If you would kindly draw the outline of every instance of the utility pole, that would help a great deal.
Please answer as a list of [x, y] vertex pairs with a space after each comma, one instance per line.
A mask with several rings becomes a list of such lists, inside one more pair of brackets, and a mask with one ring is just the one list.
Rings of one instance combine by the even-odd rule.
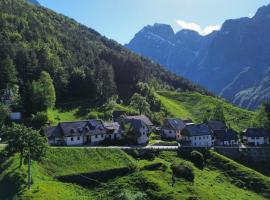
[[29, 150], [28, 157], [28, 188], [30, 191], [31, 183], [31, 171], [30, 173], [31, 165], [31, 161], [30, 152]]

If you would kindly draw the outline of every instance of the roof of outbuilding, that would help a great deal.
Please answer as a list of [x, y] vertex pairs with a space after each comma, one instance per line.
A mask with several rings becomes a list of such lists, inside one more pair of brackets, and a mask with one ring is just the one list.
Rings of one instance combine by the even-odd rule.
[[119, 133], [121, 131], [121, 127], [119, 123], [117, 122], [104, 122], [104, 126], [107, 130], [112, 131], [114, 132], [112, 133]]
[[270, 133], [265, 130], [266, 129], [260, 128], [247, 128], [247, 129], [242, 132], [244, 132], [244, 136], [249, 137], [270, 137]]

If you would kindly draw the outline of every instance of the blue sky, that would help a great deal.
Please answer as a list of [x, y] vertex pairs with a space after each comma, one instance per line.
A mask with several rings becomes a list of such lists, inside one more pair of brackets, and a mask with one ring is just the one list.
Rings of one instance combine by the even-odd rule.
[[117, 40], [120, 44], [128, 43], [139, 30], [146, 25], [156, 23], [154, 22], [170, 24], [175, 31], [179, 31], [182, 27], [198, 30], [201, 34], [206, 34], [214, 29], [218, 29], [226, 19], [230, 19], [254, 15], [257, 9], [263, 5], [269, 4], [270, 0], [38, 0], [42, 5], [72, 18], [85, 25], [92, 28], [111, 39]]

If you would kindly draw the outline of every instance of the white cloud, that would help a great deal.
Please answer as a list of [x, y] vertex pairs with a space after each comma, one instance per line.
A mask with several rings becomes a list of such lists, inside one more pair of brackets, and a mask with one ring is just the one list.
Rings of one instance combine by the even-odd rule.
[[177, 24], [183, 29], [188, 29], [193, 30], [197, 32], [202, 35], [206, 35], [216, 30], [220, 30], [221, 27], [218, 25], [213, 25], [202, 28], [201, 26], [195, 23], [191, 22], [191, 23], [183, 21], [184, 20], [177, 20]]
[[250, 13], [249, 16], [249, 18], [252, 18], [256, 15], [254, 13]]

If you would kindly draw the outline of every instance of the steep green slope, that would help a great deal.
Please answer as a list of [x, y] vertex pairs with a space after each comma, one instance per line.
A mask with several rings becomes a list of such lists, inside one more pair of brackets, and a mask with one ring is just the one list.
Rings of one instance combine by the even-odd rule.
[[[20, 171], [19, 167], [18, 156], [14, 156], [0, 163], [0, 199], [11, 199], [17, 195], [21, 199], [36, 199], [41, 200], [48, 199], [52, 200], [65, 199], [110, 199], [115, 200], [125, 196], [131, 199], [137, 196], [141, 196], [145, 199], [153, 200], [160, 199], [200, 199], [204, 200], [243, 199], [249, 200], [265, 198], [253, 192], [244, 189], [246, 182], [242, 180], [242, 185], [238, 186], [232, 179], [238, 179], [237, 174], [229, 176], [223, 172], [221, 167], [211, 168], [206, 167], [204, 170], [197, 169], [191, 162], [184, 160], [177, 155], [177, 152], [162, 152], [152, 160], [135, 160], [127, 154], [120, 150], [93, 149], [73, 148], [50, 148], [46, 157], [41, 163], [32, 162], [32, 178], [33, 184], [31, 190], [26, 190], [26, 166], [24, 165]], [[110, 179], [103, 179], [99, 185], [93, 185], [93, 180], [89, 179], [89, 184], [87, 185], [63, 182], [55, 178], [60, 175], [80, 174], [83, 173], [99, 172], [102, 174], [109, 170], [119, 168], [128, 167], [137, 166], [135, 170], [134, 169], [125, 175], [115, 176]], [[172, 172], [170, 167], [172, 163], [185, 163], [193, 168], [195, 173], [195, 180], [193, 184], [183, 179], [178, 180], [172, 186]], [[143, 166], [148, 166], [157, 163], [162, 163], [162, 168], [147, 169]], [[260, 183], [262, 179], [267, 179], [267, 178], [254, 172], [253, 178], [259, 177], [256, 183]], [[242, 170], [242, 174], [245, 174], [245, 170]], [[251, 172], [254, 170], [247, 169]]]
[[238, 131], [241, 131], [246, 128], [250, 126], [251, 120], [255, 112], [248, 111], [244, 109], [239, 108], [229, 103], [224, 100], [218, 98], [202, 95], [197, 93], [183, 92], [179, 93], [175, 92], [158, 92], [156, 95], [158, 99], [162, 102], [163, 106], [167, 109], [172, 117], [186, 118], [190, 118], [196, 122], [202, 122], [204, 115], [209, 111], [213, 110], [218, 104], [223, 106], [225, 117], [228, 124], [230, 126]]
[[185, 79], [172, 74], [160, 66], [147, 59], [138, 56], [130, 52], [119, 44], [104, 37], [95, 31], [78, 23], [73, 20], [52, 11], [41, 6], [35, 6], [27, 3], [23, 0], [2, 0], [0, 3], [0, 62], [8, 57], [12, 59], [17, 68], [19, 81], [18, 83], [22, 92], [26, 82], [36, 80], [39, 76], [42, 70], [47, 71], [53, 79], [57, 93], [58, 101], [68, 98], [88, 98], [105, 100], [114, 95], [118, 95], [124, 99], [132, 95], [138, 82], [147, 82], [157, 86], [160, 85], [186, 90], [197, 91], [204, 93], [209, 93]]

